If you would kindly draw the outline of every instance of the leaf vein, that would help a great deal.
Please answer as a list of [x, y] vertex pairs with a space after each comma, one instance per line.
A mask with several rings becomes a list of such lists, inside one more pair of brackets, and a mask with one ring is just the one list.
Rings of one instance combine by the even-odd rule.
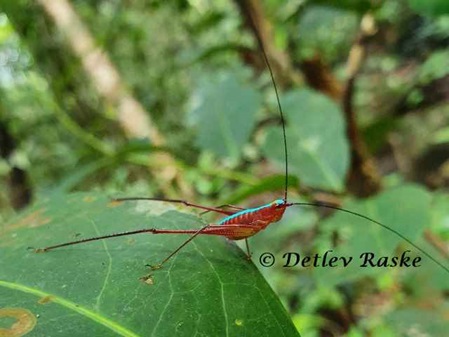
[[90, 319], [93, 321], [102, 325], [122, 336], [129, 337], [139, 337], [139, 335], [109, 319], [98, 314], [82, 306], [64, 298], [44, 291], [26, 286], [21, 284], [0, 280], [0, 287], [4, 287], [9, 289], [21, 291], [25, 293], [31, 294], [41, 298], [49, 296], [52, 298], [52, 302], [56, 303]]
[[[105, 241], [106, 240], [101, 240], [101, 241], [103, 245], [109, 261], [108, 263], [108, 267], [104, 280], [102, 287], [97, 297], [95, 307], [98, 311], [99, 310], [102, 296], [106, 288], [111, 273], [112, 265], [112, 258], [109, 251], [108, 247]], [[91, 221], [94, 228], [98, 236], [100, 234], [96, 225], [94, 221]]]

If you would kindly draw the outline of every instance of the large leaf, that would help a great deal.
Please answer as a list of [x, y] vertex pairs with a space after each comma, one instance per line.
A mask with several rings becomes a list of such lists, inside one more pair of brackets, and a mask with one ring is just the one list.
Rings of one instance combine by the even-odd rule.
[[449, 14], [449, 2], [446, 0], [428, 0], [424, 1], [420, 0], [408, 0], [409, 6], [414, 10], [419, 13], [435, 16]]
[[[287, 125], [287, 144], [289, 152], [289, 164], [290, 172], [297, 174], [303, 184], [312, 187], [341, 191], [344, 185], [344, 180], [349, 164], [349, 150], [345, 134], [345, 127], [341, 112], [336, 104], [324, 96], [309, 90], [292, 91], [282, 99]], [[281, 128], [277, 127], [269, 130], [264, 147], [265, 155], [284, 166], [284, 154]]]
[[236, 159], [241, 153], [242, 146], [246, 143], [255, 124], [255, 113], [261, 108], [261, 96], [252, 88], [248, 84], [244, 84], [237, 76], [231, 73], [220, 73], [214, 76], [210, 75], [205, 80], [201, 81], [194, 95], [192, 102], [192, 108], [189, 112], [189, 121], [197, 127], [197, 145], [203, 149], [211, 151], [222, 157], [226, 156]]
[[9, 328], [14, 322], [13, 318], [22, 318], [16, 327], [32, 330], [26, 336], [279, 336], [298, 336], [297, 332], [281, 303], [256, 268], [235, 245], [217, 237], [197, 237], [161, 269], [152, 272], [152, 278], [146, 283], [139, 279], [150, 272], [145, 265], [158, 263], [186, 239], [184, 235], [140, 235], [117, 238], [68, 247], [40, 254], [26, 248], [30, 246], [40, 247], [75, 239], [141, 228], [199, 228], [202, 224], [197, 217], [166, 208], [166, 204], [138, 202], [114, 204], [98, 194], [78, 194], [64, 196], [59, 195], [39, 203], [3, 227], [0, 236], [0, 309], [0, 328]]
[[445, 50], [437, 51], [432, 53], [421, 66], [419, 70], [418, 77], [420, 84], [427, 84], [433, 81], [444, 77], [449, 74], [449, 51]]

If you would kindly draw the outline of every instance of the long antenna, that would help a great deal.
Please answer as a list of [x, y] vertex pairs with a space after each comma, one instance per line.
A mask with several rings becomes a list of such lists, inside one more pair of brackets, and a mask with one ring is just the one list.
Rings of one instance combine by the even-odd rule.
[[270, 64], [261, 38], [259, 34], [257, 26], [254, 21], [252, 23], [254, 32], [260, 48], [264, 57], [265, 62], [270, 74], [271, 79], [275, 92], [279, 111], [281, 118], [284, 144], [285, 162], [285, 183], [284, 200], [286, 203], [287, 207], [294, 205], [305, 206], [322, 207], [336, 210], [348, 213], [370, 221], [393, 233], [404, 240], [426, 256], [442, 268], [449, 273], [449, 269], [433, 257], [426, 251], [415, 244], [413, 242], [397, 231], [365, 215], [332, 205], [323, 203], [287, 203], [288, 185], [288, 156], [285, 121], [284, 115], [280, 101], [277, 86], [274, 77], [272, 68]]
[[407, 238], [399, 232], [394, 229], [375, 220], [369, 217], [359, 213], [342, 208], [328, 204], [324, 203], [317, 202], [317, 203], [296, 202], [294, 203], [287, 203], [287, 207], [295, 205], [303, 206], [307, 206], [320, 207], [332, 209], [344, 212], [367, 220], [372, 222], [393, 233], [399, 237], [404, 240], [422, 253], [442, 268], [449, 273], [449, 269], [437, 260], [430, 255], [430, 254]]
[[288, 153], [287, 146], [286, 133], [285, 120], [283, 110], [280, 101], [277, 85], [275, 81], [273, 71], [271, 66], [261, 38], [259, 34], [258, 27], [252, 17], [250, 15], [251, 19], [251, 23], [253, 26], [253, 30], [260, 49], [261, 49], [265, 62], [270, 74], [271, 79], [274, 89], [276, 97], [278, 108], [280, 114], [282, 126], [284, 145], [285, 169], [285, 184], [284, 197], [284, 201], [287, 202], [288, 190]]
[[250, 14], [252, 27], [260, 49], [261, 49], [267, 68], [268, 68], [276, 96], [277, 102], [282, 124], [283, 137], [284, 143], [285, 165], [285, 180], [284, 201], [288, 207], [294, 205], [305, 206], [322, 207], [337, 210], [351, 214], [372, 222], [393, 233], [404, 240], [426, 256], [442, 268], [449, 273], [449, 269], [433, 257], [426, 251], [415, 244], [413, 242], [397, 231], [365, 215], [332, 205], [323, 203], [306, 203], [302, 202], [294, 203], [287, 203], [288, 189], [288, 155], [286, 133], [285, 120], [283, 110], [280, 101], [277, 85], [275, 81], [273, 71], [271, 66], [261, 38], [255, 21]]

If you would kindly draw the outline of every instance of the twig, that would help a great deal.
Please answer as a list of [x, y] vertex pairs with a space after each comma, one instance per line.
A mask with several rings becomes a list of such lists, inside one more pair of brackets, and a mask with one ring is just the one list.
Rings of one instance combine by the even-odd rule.
[[58, 29], [64, 36], [74, 54], [78, 57], [85, 72], [101, 97], [116, 109], [119, 122], [126, 133], [132, 138], [141, 138], [148, 137], [154, 145], [160, 146], [164, 144], [164, 139], [152, 121], [149, 115], [137, 100], [129, 93], [124, 84], [119, 73], [114, 66], [105, 52], [98, 46], [97, 46], [93, 37], [68, 0], [38, 0], [39, 3]]
[[86, 131], [71, 118], [62, 108], [55, 104], [54, 108], [54, 112], [57, 119], [61, 124], [72, 135], [93, 149], [99, 152], [104, 155], [110, 155], [113, 153], [113, 149], [105, 143], [93, 135]]
[[[286, 53], [283, 53], [276, 49], [271, 26], [264, 12], [260, 1], [256, 0], [235, 0], [235, 2], [241, 12], [246, 28], [254, 34], [259, 36], [270, 61], [276, 78], [278, 79], [280, 86], [289, 86], [292, 84], [299, 84], [303, 82], [302, 76], [294, 68], [290, 59]], [[259, 66], [265, 69], [265, 64], [261, 62]]]
[[357, 125], [353, 99], [355, 82], [366, 55], [366, 45], [368, 38], [375, 34], [376, 29], [373, 17], [369, 14], [365, 14], [362, 19], [358, 36], [350, 51], [347, 66], [348, 78], [342, 98], [342, 103], [347, 125], [347, 134], [350, 141], [351, 151], [351, 167], [348, 175], [347, 182], [348, 189], [357, 196], [365, 197], [373, 194], [380, 190], [381, 186], [381, 179], [378, 171], [363, 139], [360, 134], [359, 129]]
[[327, 65], [323, 61], [321, 57], [317, 53], [314, 57], [307, 59], [301, 61], [301, 69], [304, 75], [308, 85], [316, 90], [321, 92], [339, 102], [342, 96], [343, 90], [341, 83], [336, 79]]

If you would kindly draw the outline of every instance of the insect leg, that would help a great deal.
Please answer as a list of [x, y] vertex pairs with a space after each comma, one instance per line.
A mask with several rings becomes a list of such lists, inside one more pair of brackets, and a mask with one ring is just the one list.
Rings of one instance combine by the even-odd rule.
[[247, 253], [247, 257], [249, 261], [251, 258], [251, 251], [250, 253], [248, 238], [245, 238], [245, 242]]
[[145, 197], [125, 197], [123, 198], [115, 198], [111, 199], [113, 202], [132, 201], [146, 200], [149, 201], [156, 201], [183, 204], [188, 207], [191, 207], [205, 210], [209, 212], [211, 211], [227, 215], [231, 215], [235, 212], [225, 211], [224, 210], [214, 207], [209, 207], [195, 204], [185, 201], [186, 200], [172, 199], [153, 198]]
[[160, 263], [156, 265], [149, 267], [153, 270], [159, 269], [166, 262], [177, 253], [197, 236], [201, 234], [212, 235], [224, 236], [230, 239], [238, 240], [239, 239], [246, 238], [253, 235], [259, 231], [260, 227], [256, 226], [243, 224], [221, 225], [211, 225], [209, 224], [196, 231], [192, 230], [159, 230], [155, 229], [152, 233], [154, 234], [177, 233], [189, 233], [193, 234], [177, 248], [171, 253]]
[[163, 260], [162, 261], [162, 262], [156, 265], [149, 265], [149, 267], [153, 270], [160, 269], [165, 262], [166, 262], [173, 256], [178, 252], [186, 245], [190, 242], [198, 235], [205, 230], [211, 226], [212, 225], [207, 225], [198, 230], [178, 247]]
[[[215, 208], [221, 209], [225, 207], [233, 208], [237, 210], [238, 211], [245, 210], [245, 208], [240, 207], [233, 205], [227, 204], [223, 204], [225, 205], [216, 206]], [[203, 215], [211, 211], [208, 210], [206, 211], [204, 211], [199, 214], [202, 215]]]

